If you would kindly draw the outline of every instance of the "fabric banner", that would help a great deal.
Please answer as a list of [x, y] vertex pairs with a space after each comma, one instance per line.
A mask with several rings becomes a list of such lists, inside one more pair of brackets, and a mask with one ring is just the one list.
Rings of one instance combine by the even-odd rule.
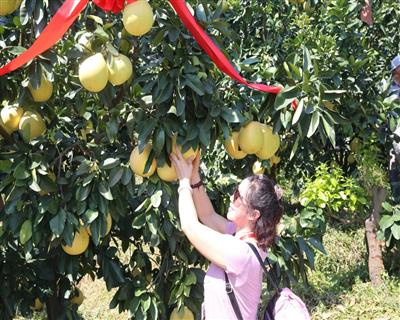
[[260, 91], [278, 94], [282, 89], [279, 87], [266, 85], [264, 84], [249, 83], [243, 78], [240, 75], [221, 51], [210, 38], [196, 21], [189, 10], [184, 0], [168, 0], [171, 4], [186, 27], [191, 33], [196, 40], [203, 49], [210, 57], [220, 70], [238, 82], [249, 87]]

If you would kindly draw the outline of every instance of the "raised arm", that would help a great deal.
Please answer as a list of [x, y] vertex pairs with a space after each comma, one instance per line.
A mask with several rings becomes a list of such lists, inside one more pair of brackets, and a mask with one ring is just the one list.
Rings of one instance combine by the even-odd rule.
[[[225, 233], [228, 221], [227, 219], [220, 215], [216, 213], [212, 204], [207, 194], [205, 187], [202, 185], [199, 187], [193, 189], [193, 200], [197, 213], [199, 220], [205, 225], [216, 231], [221, 233]], [[193, 185], [197, 183], [201, 180], [199, 172], [200, 158], [200, 151], [197, 156], [193, 162], [193, 171], [191, 177], [191, 184]]]
[[180, 183], [178, 190], [179, 196], [179, 208], [178, 208], [181, 227], [183, 232], [194, 247], [206, 258], [210, 261], [225, 269], [226, 265], [225, 254], [226, 248], [225, 239], [229, 236], [216, 231], [200, 222], [198, 218], [198, 214], [196, 210], [192, 195], [192, 189], [190, 186], [190, 177], [192, 170], [192, 163], [187, 160], [185, 161], [178, 149], [177, 156], [171, 154], [171, 158], [176, 168]]

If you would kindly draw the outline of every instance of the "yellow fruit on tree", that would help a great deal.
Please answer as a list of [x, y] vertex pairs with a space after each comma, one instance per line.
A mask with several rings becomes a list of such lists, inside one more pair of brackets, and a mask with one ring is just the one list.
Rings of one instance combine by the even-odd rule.
[[279, 135], [273, 134], [273, 128], [265, 124], [260, 124], [260, 127], [263, 134], [263, 145], [262, 147], [256, 154], [259, 159], [264, 160], [268, 159], [274, 155], [279, 148], [280, 144], [280, 140]]
[[35, 298], [34, 303], [34, 305], [29, 307], [31, 308], [29, 309], [36, 311], [41, 311], [43, 309], [44, 305], [39, 298]]
[[253, 174], [260, 175], [264, 174], [265, 170], [265, 169], [266, 168], [262, 167], [262, 163], [259, 161], [255, 161], [252, 167], [252, 170]]
[[[195, 151], [191, 146], [189, 149], [182, 153], [183, 158], [186, 159], [190, 159], [188, 158], [193, 157], [193, 159], [196, 157], [199, 151], [199, 150], [198, 146]], [[178, 145], [177, 145], [176, 141], [177, 139], [177, 135], [174, 135], [172, 139], [172, 151], [175, 155], [176, 153], [176, 146], [178, 146], [178, 149], [182, 152], [182, 146]]]
[[131, 3], [126, 6], [123, 12], [123, 24], [126, 31], [132, 35], [137, 36], [141, 36], [150, 31], [154, 21], [152, 8], [147, 1], [143, 0], [138, 0]]
[[174, 308], [170, 316], [169, 320], [194, 320], [194, 315], [190, 309], [187, 307], [185, 306], [179, 310], [178, 311], [178, 307]]
[[241, 150], [239, 148], [239, 141], [238, 143], [239, 137], [239, 132], [232, 132], [232, 135], [226, 140], [225, 141], [224, 145], [227, 152], [232, 158], [237, 159], [243, 159], [247, 154]]
[[24, 140], [28, 142], [44, 133], [46, 129], [46, 125], [42, 117], [38, 113], [34, 112], [26, 111], [22, 116], [19, 122], [19, 131], [22, 136]]
[[153, 160], [148, 171], [144, 172], [147, 160], [148, 160], [152, 148], [151, 144], [147, 144], [144, 149], [140, 154], [138, 146], [134, 148], [130, 156], [130, 166], [133, 172], [138, 175], [144, 177], [148, 177], [152, 175], [155, 171], [156, 169], [156, 161], [154, 158]]
[[4, 16], [12, 13], [16, 10], [17, 10], [20, 5], [22, 1], [23, 0], [0, 0], [0, 16]]
[[132, 64], [128, 57], [122, 54], [117, 55], [119, 56], [113, 56], [112, 58], [111, 65], [108, 65], [109, 75], [109, 80], [114, 86], [123, 84], [125, 82], [131, 77], [133, 71]]
[[263, 146], [264, 135], [261, 129], [260, 123], [256, 121], [250, 121], [246, 126], [242, 127], [239, 133], [239, 143], [240, 149], [249, 154], [254, 154], [261, 150]]
[[20, 107], [15, 105], [11, 105], [3, 108], [0, 113], [0, 117], [3, 125], [8, 132], [12, 132], [18, 129], [19, 125], [19, 122], [24, 112], [24, 110]]
[[84, 300], [85, 297], [82, 291], [78, 288], [76, 288], [76, 290], [78, 294], [74, 296], [70, 299], [71, 303], [78, 305], [78, 306], [82, 304]]
[[62, 245], [63, 250], [68, 254], [71, 255], [78, 255], [83, 253], [88, 248], [89, 242], [89, 235], [86, 230], [83, 226], [80, 226], [78, 231], [77, 229], [71, 246], [66, 245]]
[[[107, 234], [111, 231], [112, 223], [112, 217], [110, 213], [108, 213], [106, 217], [106, 219], [107, 227], [106, 232], [104, 236], [109, 235]], [[92, 235], [90, 229], [90, 227], [89, 227], [86, 229], [88, 233], [91, 236]]]
[[91, 92], [98, 92], [102, 90], [106, 87], [108, 80], [109, 73], [106, 61], [101, 53], [97, 53], [85, 59], [79, 66], [79, 79], [83, 87], [87, 90]]
[[171, 166], [168, 165], [166, 161], [165, 164], [161, 167], [157, 167], [157, 173], [160, 179], [167, 182], [171, 182], [177, 180], [177, 175], [175, 167], [171, 162]]
[[48, 100], [49, 100], [52, 95], [53, 91], [53, 85], [42, 73], [41, 81], [39, 87], [35, 89], [29, 83], [28, 88], [34, 101], [37, 102], [44, 102]]

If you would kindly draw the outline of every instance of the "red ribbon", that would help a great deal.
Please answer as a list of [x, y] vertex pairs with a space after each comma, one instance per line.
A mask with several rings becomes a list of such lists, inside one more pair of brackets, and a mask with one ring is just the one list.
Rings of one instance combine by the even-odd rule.
[[[54, 45], [62, 37], [85, 7], [89, 0], [66, 0], [31, 47], [6, 65], [0, 69], [0, 76], [4, 75], [19, 68], [20, 67]], [[281, 87], [273, 86], [257, 83], [249, 83], [239, 74], [222, 52], [208, 36], [191, 14], [184, 0], [169, 0], [171, 4], [186, 27], [201, 46], [214, 62], [220, 70], [238, 82], [249, 87], [260, 91], [277, 94], [281, 91]], [[120, 12], [124, 6], [124, 0], [93, 0], [94, 3], [106, 11]], [[127, 0], [128, 4], [136, 0]], [[295, 101], [293, 105], [295, 109]]]
[[214, 43], [196, 21], [188, 9], [184, 0], [169, 0], [172, 5], [186, 27], [191, 32], [193, 36], [199, 44], [211, 58], [221, 71], [228, 75], [236, 81], [249, 87], [257, 90], [272, 93], [279, 93], [282, 89], [279, 87], [266, 85], [264, 84], [249, 83], [243, 78], [242, 78], [222, 52]]
[[125, 4], [125, 0], [93, 0], [94, 3], [105, 11], [112, 11], [113, 13], [117, 13], [121, 12], [124, 8]]

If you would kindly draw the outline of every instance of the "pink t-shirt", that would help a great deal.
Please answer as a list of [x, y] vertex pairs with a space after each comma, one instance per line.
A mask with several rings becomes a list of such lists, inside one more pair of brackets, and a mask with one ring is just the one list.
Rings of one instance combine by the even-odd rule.
[[[236, 228], [234, 223], [230, 222], [227, 227], [227, 233], [223, 238], [225, 250], [226, 271], [240, 308], [242, 316], [244, 320], [255, 320], [257, 317], [257, 310], [260, 299], [262, 282], [262, 269], [257, 258], [249, 246], [243, 241], [232, 236]], [[232, 320], [236, 319], [234, 311], [225, 289], [225, 285], [224, 270], [213, 263], [211, 263], [204, 279], [204, 299], [203, 310], [206, 320]], [[262, 259], [266, 259], [267, 253], [258, 248]]]

